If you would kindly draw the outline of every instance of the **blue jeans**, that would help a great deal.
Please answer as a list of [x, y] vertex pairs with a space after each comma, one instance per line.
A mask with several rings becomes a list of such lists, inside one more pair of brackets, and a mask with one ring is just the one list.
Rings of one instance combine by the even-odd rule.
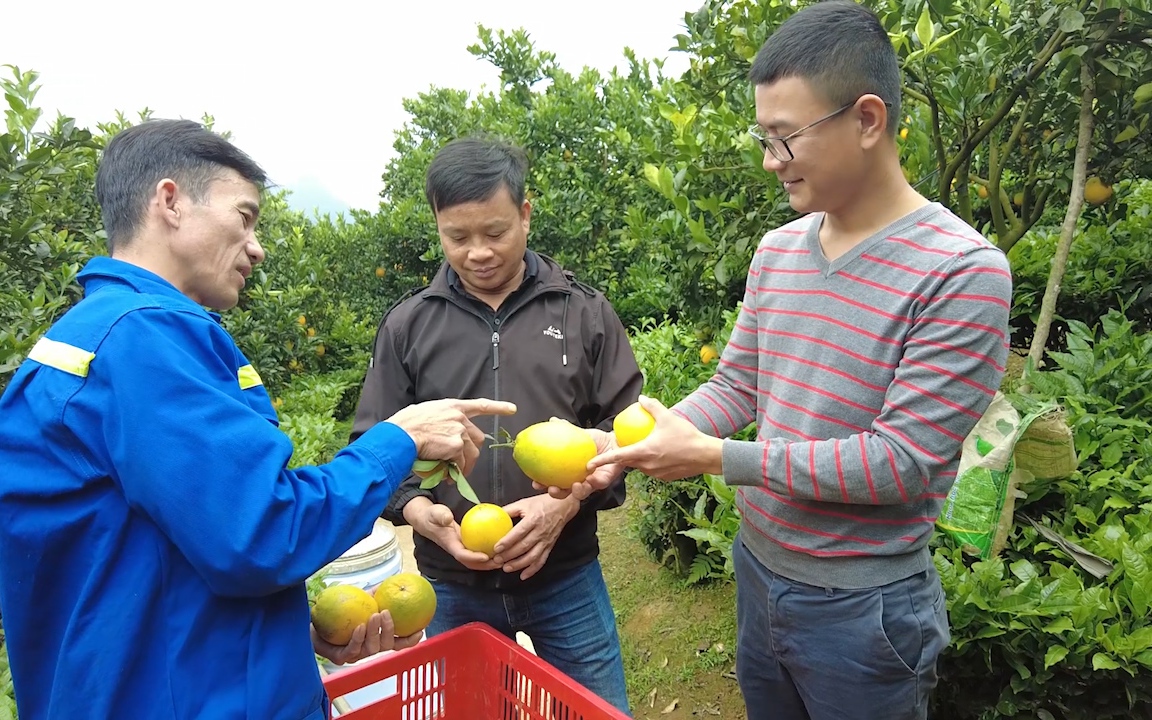
[[594, 560], [530, 594], [516, 595], [476, 589], [447, 581], [433, 581], [437, 597], [437, 609], [426, 634], [430, 637], [471, 622], [484, 622], [513, 640], [518, 630], [528, 635], [538, 656], [623, 712], [629, 713], [622, 659], [614, 612], [610, 602], [599, 562]]
[[934, 568], [881, 587], [845, 590], [816, 587], [777, 576], [760, 563], [737, 537], [733, 550], [737, 590], [737, 677], [746, 704], [748, 720], [925, 720], [930, 695], [937, 682], [936, 660], [950, 640], [942, 585]]

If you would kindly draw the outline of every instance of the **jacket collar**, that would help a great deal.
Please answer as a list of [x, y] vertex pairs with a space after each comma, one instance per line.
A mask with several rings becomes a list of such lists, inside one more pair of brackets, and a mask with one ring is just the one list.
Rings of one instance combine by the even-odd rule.
[[[520, 287], [512, 295], [523, 292], [534, 285], [533, 292], [552, 291], [570, 292], [568, 281], [562, 268], [550, 257], [528, 249], [525, 254], [525, 276]], [[451, 297], [466, 298], [471, 297], [464, 289], [456, 273], [445, 260], [428, 287], [426, 294]]]
[[77, 279], [83, 288], [85, 297], [107, 287], [127, 287], [138, 293], [162, 296], [196, 309], [207, 314], [216, 320], [220, 321], [220, 314], [205, 308], [183, 293], [167, 280], [153, 272], [131, 263], [106, 256], [97, 256], [90, 259], [78, 274]]

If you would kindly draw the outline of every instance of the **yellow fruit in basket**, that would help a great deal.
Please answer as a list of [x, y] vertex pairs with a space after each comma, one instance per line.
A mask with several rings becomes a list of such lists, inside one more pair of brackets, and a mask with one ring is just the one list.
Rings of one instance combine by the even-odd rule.
[[394, 632], [397, 637], [405, 637], [420, 632], [428, 626], [435, 614], [437, 603], [435, 590], [428, 580], [416, 573], [399, 573], [383, 581], [374, 591], [375, 603], [379, 611], [388, 611], [394, 624]]
[[492, 557], [495, 553], [495, 545], [514, 527], [511, 518], [501, 506], [489, 503], [480, 503], [467, 511], [460, 523], [461, 541], [467, 549]]
[[517, 434], [513, 444], [513, 458], [527, 476], [541, 485], [567, 488], [586, 479], [588, 473], [587, 464], [597, 453], [595, 442], [587, 431], [563, 419], [553, 419], [529, 426]]
[[626, 408], [615, 417], [613, 423], [613, 429], [617, 445], [623, 447], [640, 441], [647, 437], [655, 426], [655, 418], [637, 402]]
[[348, 585], [334, 585], [326, 588], [318, 595], [315, 604], [311, 610], [311, 621], [320, 637], [333, 645], [346, 645], [350, 640], [354, 630], [360, 625], [367, 623], [371, 616], [378, 611], [377, 603], [368, 592], [356, 586]]

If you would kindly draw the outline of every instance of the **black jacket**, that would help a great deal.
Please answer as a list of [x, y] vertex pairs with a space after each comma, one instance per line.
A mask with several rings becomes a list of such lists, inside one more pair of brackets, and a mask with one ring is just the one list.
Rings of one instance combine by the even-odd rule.
[[[623, 325], [603, 294], [575, 280], [551, 259], [528, 250], [524, 283], [495, 310], [465, 293], [456, 274], [445, 262], [430, 285], [402, 300], [386, 314], [379, 328], [354, 421], [352, 439], [409, 404], [450, 397], [484, 397], [515, 402], [516, 415], [477, 417], [477, 426], [502, 442], [499, 427], [514, 436], [525, 427], [556, 416], [582, 426], [610, 430], [613, 417], [637, 398], [644, 383]], [[415, 556], [421, 572], [431, 578], [513, 593], [530, 591], [598, 556], [596, 511], [619, 506], [626, 496], [622, 481], [584, 501], [578, 514], [565, 526], [544, 567], [525, 583], [517, 573], [470, 571], [431, 541], [414, 532]], [[468, 481], [481, 501], [504, 505], [535, 494], [530, 481], [513, 461], [510, 448], [488, 449], [487, 442]], [[451, 508], [458, 522], [471, 506], [448, 481], [431, 490], [419, 489], [420, 479], [412, 475], [400, 486], [382, 516], [396, 524], [404, 524], [402, 509], [415, 496], [424, 495]]]

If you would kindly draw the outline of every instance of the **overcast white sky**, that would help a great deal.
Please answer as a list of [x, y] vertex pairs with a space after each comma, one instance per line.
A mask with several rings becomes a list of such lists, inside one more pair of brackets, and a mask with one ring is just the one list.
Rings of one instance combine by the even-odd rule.
[[50, 119], [59, 111], [90, 127], [113, 118], [118, 109], [133, 117], [146, 106], [158, 116], [198, 119], [206, 112], [215, 116], [217, 129], [231, 131], [234, 142], [263, 164], [277, 184], [295, 190], [301, 203], [376, 209], [381, 174], [392, 151], [393, 134], [407, 120], [400, 102], [435, 85], [475, 91], [499, 80], [492, 66], [468, 54], [465, 48], [476, 40], [476, 23], [496, 29], [526, 28], [539, 48], [556, 53], [561, 66], [574, 72], [586, 65], [606, 71], [624, 64], [623, 49], [630, 46], [642, 58], [668, 58], [667, 71], [682, 71], [688, 63], [682, 54], [668, 52], [683, 25], [684, 12], [696, 10], [703, 0], [530, 0], [302, 1], [199, 0], [191, 3], [145, 2], [141, 0], [4, 2], [4, 31], [0, 47], [0, 62], [41, 73], [38, 104]]

